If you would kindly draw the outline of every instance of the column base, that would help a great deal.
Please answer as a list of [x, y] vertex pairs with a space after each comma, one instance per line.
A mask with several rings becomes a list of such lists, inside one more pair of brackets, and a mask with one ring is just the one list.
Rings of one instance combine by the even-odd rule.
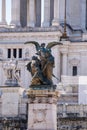
[[28, 102], [28, 130], [57, 130], [57, 104], [59, 93], [58, 91], [54, 90], [55, 91], [51, 90], [36, 90], [30, 89], [32, 90], [28, 90], [27, 93], [29, 99]]
[[52, 26], [59, 26], [59, 21], [56, 19], [55, 18], [52, 22]]
[[6, 27], [7, 26], [7, 22], [5, 21], [1, 21], [0, 23], [0, 27]]
[[42, 22], [41, 27], [49, 27], [50, 26], [50, 22]]
[[27, 27], [35, 27], [35, 23], [33, 22], [29, 22], [27, 25]]
[[20, 27], [21, 25], [19, 21], [11, 21], [10, 26], [14, 28], [16, 27]]

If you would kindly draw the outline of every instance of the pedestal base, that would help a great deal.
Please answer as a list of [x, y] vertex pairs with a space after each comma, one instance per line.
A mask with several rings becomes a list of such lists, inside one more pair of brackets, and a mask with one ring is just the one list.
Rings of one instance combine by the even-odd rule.
[[28, 107], [28, 130], [57, 130], [57, 102], [59, 94], [58, 92], [54, 90], [55, 91], [49, 90], [28, 90], [28, 93], [27, 94], [29, 98]]

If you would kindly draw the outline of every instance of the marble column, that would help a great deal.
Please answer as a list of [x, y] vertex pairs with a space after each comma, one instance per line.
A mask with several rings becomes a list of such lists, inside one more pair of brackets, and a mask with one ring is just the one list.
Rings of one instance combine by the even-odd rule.
[[58, 26], [59, 24], [59, 0], [54, 0], [54, 18], [52, 22], [53, 27], [54, 26]]
[[43, 14], [43, 20], [41, 24], [42, 27], [49, 27], [50, 23], [50, 0], [44, 0], [44, 8], [42, 12], [43, 12], [42, 16]]
[[35, 6], [35, 0], [29, 0], [28, 2], [28, 6], [27, 15], [28, 13], [27, 17], [28, 15], [27, 22], [27, 26], [30, 27], [35, 27], [36, 19]]
[[6, 0], [2, 0], [2, 11], [0, 12], [2, 12], [1, 16], [1, 20], [0, 25], [2, 25], [2, 26], [7, 24], [6, 19]]
[[67, 56], [67, 52], [65, 51], [61, 53], [63, 53], [62, 62], [62, 66], [63, 64], [62, 69], [62, 75], [67, 75], [67, 61], [68, 63]]
[[11, 3], [12, 1], [11, 6], [11, 21], [10, 25], [14, 26], [15, 27], [19, 27], [20, 25], [20, 0], [12, 0]]

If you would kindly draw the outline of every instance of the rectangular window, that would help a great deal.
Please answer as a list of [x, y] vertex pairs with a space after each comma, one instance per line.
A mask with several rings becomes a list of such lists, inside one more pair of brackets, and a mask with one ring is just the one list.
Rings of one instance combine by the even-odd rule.
[[17, 49], [13, 49], [13, 55], [15, 59], [17, 56]]
[[11, 49], [8, 49], [8, 58], [11, 58]]
[[72, 72], [73, 70], [72, 75], [75, 76], [77, 75], [77, 66], [73, 66], [73, 69]]
[[7, 51], [7, 57], [10, 58], [14, 57], [15, 58], [22, 58], [22, 48], [16, 49], [18, 48], [15, 48], [11, 49], [13, 48], [8, 48]]
[[22, 49], [20, 47], [19, 52], [19, 58], [22, 58]]

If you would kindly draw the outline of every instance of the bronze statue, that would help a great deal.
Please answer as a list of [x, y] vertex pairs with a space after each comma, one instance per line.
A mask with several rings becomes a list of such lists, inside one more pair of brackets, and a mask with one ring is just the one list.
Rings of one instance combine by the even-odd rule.
[[31, 85], [53, 85], [52, 78], [53, 74], [54, 62], [54, 58], [51, 53], [51, 48], [56, 45], [62, 45], [62, 43], [56, 42], [47, 43], [49, 44], [45, 47], [45, 43], [42, 43], [40, 46], [39, 43], [34, 41], [29, 41], [31, 42], [27, 42], [24, 44], [34, 44], [36, 48], [37, 52], [36, 55], [38, 56], [34, 56], [32, 57], [32, 61], [27, 64], [27, 69], [30, 73], [31, 71], [32, 78]]

